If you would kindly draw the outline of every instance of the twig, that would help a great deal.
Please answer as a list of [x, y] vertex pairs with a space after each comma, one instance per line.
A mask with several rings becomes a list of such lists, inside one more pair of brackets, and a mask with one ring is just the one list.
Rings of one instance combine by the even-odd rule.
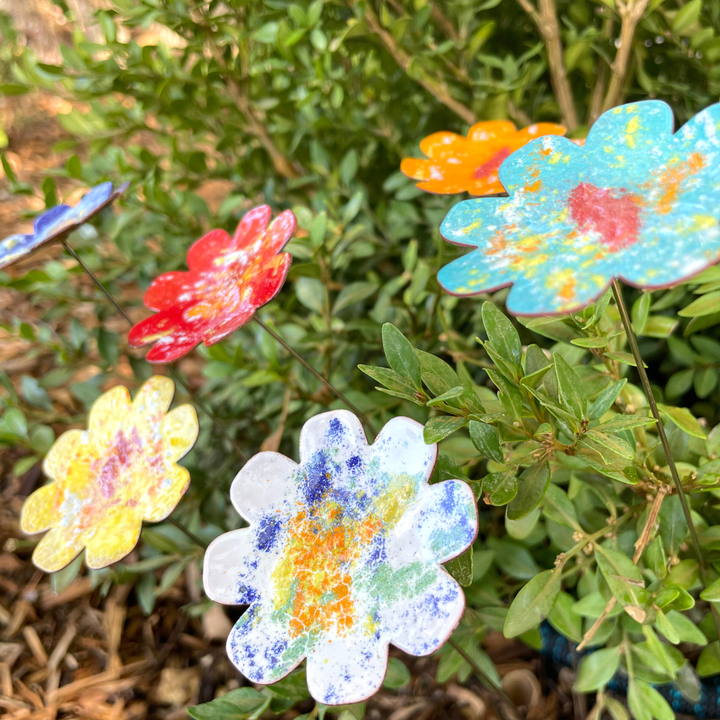
[[452, 21], [444, 15], [437, 3], [431, 1], [431, 17], [449, 38], [456, 42], [460, 41], [461, 38]]
[[423, 72], [419, 70], [411, 74], [409, 71], [412, 58], [399, 47], [390, 33], [383, 28], [371, 4], [368, 1], [365, 5], [364, 17], [369, 29], [378, 36], [387, 50], [393, 57], [397, 63], [408, 75], [442, 103], [469, 124], [474, 124], [477, 119], [475, 113], [468, 107], [451, 96], [445, 83], [432, 80]]
[[514, 122], [523, 127], [526, 127], [532, 124], [532, 118], [520, 108], [515, 105], [512, 101], [508, 99], [507, 106], [507, 111], [509, 116]]
[[297, 179], [306, 173], [304, 169], [298, 162], [288, 159], [278, 148], [251, 106], [249, 98], [242, 86], [233, 75], [231, 70], [225, 62], [220, 48], [210, 40], [210, 47], [214, 58], [226, 80], [228, 89], [233, 100], [246, 119], [248, 132], [256, 137], [270, 156], [276, 172], [283, 177], [289, 180]]
[[[656, 494], [650, 511], [642, 532], [635, 544], [635, 551], [633, 557], [633, 563], [637, 565], [648, 543], [664, 497], [670, 492], [670, 488], [665, 485], [661, 485]], [[617, 599], [613, 596], [606, 605], [600, 616], [585, 634], [576, 651], [581, 651], [592, 639], [606, 618], [616, 605]]]
[[[692, 541], [693, 546], [698, 562], [702, 585], [707, 588], [707, 575], [695, 527], [693, 523], [689, 506], [676, 466], [671, 454], [670, 448], [657, 405], [639, 350], [637, 339], [633, 330], [629, 313], [622, 297], [622, 293], [618, 281], [614, 280], [612, 285], [615, 298], [629, 344], [636, 362], [639, 376], [654, 418], [656, 419], [656, 427], [666, 458], [668, 465], [681, 505]], [[720, 639], [720, 617], [714, 604], [710, 602], [710, 606], [718, 636]]]
[[627, 2], [618, 2], [618, 12], [621, 18], [621, 25], [618, 49], [611, 67], [611, 77], [608, 89], [603, 105], [603, 111], [609, 110], [622, 102], [624, 95], [624, 86], [629, 64], [635, 30], [647, 7], [649, 0], [627, 0]]
[[[591, 96], [588, 113], [587, 124], [591, 127], [602, 113], [603, 102], [606, 90], [609, 68], [603, 57], [598, 56], [597, 61], [597, 75]], [[607, 9], [607, 16], [604, 23], [603, 34], [608, 41], [612, 33], [613, 25], [613, 16]]]
[[564, 65], [562, 44], [555, 0], [538, 0], [537, 8], [528, 0], [517, 0], [520, 5], [535, 23], [546, 46], [550, 76], [557, 101], [560, 108], [562, 119], [569, 133], [578, 127], [578, 120], [572, 91]]

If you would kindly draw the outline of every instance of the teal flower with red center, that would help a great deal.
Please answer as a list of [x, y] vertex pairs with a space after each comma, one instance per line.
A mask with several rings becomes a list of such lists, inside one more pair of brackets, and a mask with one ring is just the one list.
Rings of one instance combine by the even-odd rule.
[[475, 295], [512, 285], [506, 308], [515, 315], [539, 315], [571, 312], [583, 308], [600, 296], [615, 277], [640, 288], [663, 288], [696, 274], [720, 259], [720, 103], [701, 112], [674, 134], [672, 112], [664, 102], [645, 101], [611, 109], [599, 118], [582, 146], [556, 135], [536, 139], [511, 155], [500, 167], [499, 177], [510, 197], [469, 200], [454, 206], [440, 227], [442, 237], [455, 244], [473, 247], [473, 251], [444, 267], [437, 276], [442, 286], [453, 295]]
[[147, 360], [156, 363], [168, 363], [181, 357], [201, 342], [208, 346], [218, 342], [248, 322], [258, 308], [270, 301], [279, 291], [284, 283], [292, 261], [291, 255], [279, 252], [293, 235], [297, 221], [291, 211], [284, 211], [270, 225], [271, 209], [265, 205], [250, 210], [243, 218], [233, 236], [222, 230], [213, 230], [195, 243], [187, 253], [189, 272], [172, 272], [164, 274], [153, 281], [144, 296], [144, 305], [158, 313], [143, 320], [133, 327], [129, 335], [129, 344], [136, 347], [155, 342], [147, 356]]

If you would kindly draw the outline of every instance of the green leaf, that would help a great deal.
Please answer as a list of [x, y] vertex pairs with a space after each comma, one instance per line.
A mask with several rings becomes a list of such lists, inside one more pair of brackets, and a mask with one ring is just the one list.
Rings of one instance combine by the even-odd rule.
[[375, 284], [367, 282], [354, 282], [346, 286], [338, 295], [333, 306], [332, 313], [336, 314], [349, 307], [366, 299], [371, 296], [378, 290]]
[[635, 456], [635, 451], [621, 438], [615, 435], [602, 432], [598, 429], [592, 429], [588, 431], [587, 436], [596, 442], [609, 449], [616, 454], [627, 459], [633, 459]]
[[268, 686], [274, 695], [295, 702], [299, 702], [306, 699], [310, 696], [307, 686], [305, 667], [301, 667], [272, 685]]
[[322, 316], [325, 304], [325, 289], [321, 281], [318, 278], [302, 277], [297, 280], [295, 288], [298, 299], [306, 308]]
[[459, 417], [451, 417], [445, 416], [432, 418], [426, 423], [423, 434], [425, 443], [430, 444], [439, 442], [457, 430], [468, 424], [467, 418]]
[[665, 415], [678, 427], [689, 435], [705, 440], [706, 434], [694, 416], [687, 409], [658, 404], [658, 409]]
[[595, 557], [598, 566], [612, 593], [618, 600], [622, 607], [643, 605], [645, 598], [645, 593], [643, 577], [638, 567], [633, 563], [631, 559], [619, 551], [599, 545], [595, 545]]
[[515, 597], [508, 611], [505, 621], [503, 631], [506, 638], [513, 638], [537, 626], [551, 613], [561, 588], [561, 574], [556, 570], [545, 570], [537, 575], [525, 585]]
[[518, 479], [518, 489], [517, 494], [507, 508], [507, 516], [512, 520], [517, 520], [526, 516], [539, 505], [550, 483], [550, 471], [549, 464], [545, 461], [540, 461], [525, 469]]
[[431, 400], [426, 403], [428, 407], [437, 407], [451, 400], [453, 400], [461, 396], [466, 392], [466, 388], [463, 386], [458, 386]]
[[422, 389], [420, 363], [412, 345], [396, 327], [390, 323], [385, 323], [382, 328], [383, 348], [390, 367], [399, 374], [409, 379], [418, 391]]
[[674, 625], [660, 608], [658, 608], [655, 623], [655, 627], [667, 640], [673, 644], [677, 644], [681, 641], [679, 635]]
[[0, 83], [0, 93], [6, 96], [15, 96], [24, 94], [30, 91], [31, 88], [27, 86], [13, 83]]
[[517, 494], [517, 480], [513, 471], [505, 472], [491, 473], [484, 478], [482, 484], [482, 489], [483, 493], [487, 494], [490, 502], [493, 506], [503, 506], [510, 502]]
[[79, 179], [82, 178], [82, 168], [81, 163], [77, 155], [73, 154], [68, 160], [66, 164], [66, 169], [70, 177]]
[[700, 593], [700, 596], [703, 600], [715, 602], [720, 602], [720, 578], [711, 584]]
[[672, 30], [675, 34], [682, 35], [698, 21], [702, 7], [702, 0], [689, 0], [691, 1], [682, 6], [675, 15], [671, 23]]
[[[359, 365], [358, 367], [361, 371], [391, 390], [398, 394], [398, 396], [407, 398], [420, 405], [424, 405], [424, 393], [419, 393], [416, 391], [414, 386], [409, 379], [388, 368], [365, 366], [367, 365]], [[420, 398], [416, 397], [419, 394]]]
[[580, 381], [575, 372], [568, 364], [560, 354], [554, 353], [554, 364], [558, 385], [558, 398], [562, 406], [570, 412], [575, 417], [579, 419], [584, 418], [584, 403], [583, 399], [584, 395]]
[[635, 679], [631, 677], [628, 690], [628, 702], [630, 709], [634, 716], [635, 720], [650, 720], [655, 717], [658, 720], [675, 720], [675, 715], [672, 709], [665, 700], [660, 693], [647, 683]]
[[[678, 311], [678, 315], [684, 317], [698, 317], [716, 313], [720, 308], [720, 291], [715, 291], [701, 296], [684, 308]], [[691, 4], [695, 2], [701, 2], [701, 0], [692, 0]]]
[[580, 662], [574, 688], [577, 692], [584, 693], [593, 692], [607, 685], [615, 674], [619, 666], [620, 658], [620, 646], [599, 649], [583, 657]]
[[582, 626], [582, 617], [572, 608], [575, 603], [575, 599], [567, 593], [560, 592], [553, 608], [547, 618], [550, 624], [560, 633], [565, 637], [578, 644], [582, 639], [583, 635]]
[[264, 44], [274, 44], [277, 42], [279, 27], [279, 23], [272, 21], [266, 23], [253, 33], [253, 39], [258, 42]]
[[674, 628], [680, 642], [686, 642], [704, 646], [709, 642], [704, 634], [691, 619], [674, 609], [668, 612], [666, 616], [668, 620]]
[[514, 366], [518, 376], [521, 368], [522, 348], [519, 336], [511, 321], [491, 302], [487, 301], [482, 305], [482, 315], [483, 323], [488, 339], [494, 350], [498, 352], [505, 360]]
[[416, 354], [418, 358], [420, 365], [422, 380], [431, 392], [436, 396], [440, 395], [462, 384], [457, 374], [450, 365], [441, 359], [431, 354], [420, 350], [415, 350]]
[[204, 704], [188, 707], [187, 712], [195, 720], [243, 720], [263, 708], [263, 711], [270, 703], [271, 697], [249, 687], [243, 687], [232, 690], [216, 699]]
[[16, 408], [7, 408], [0, 419], [0, 431], [20, 438], [28, 439], [28, 428], [25, 416], [22, 411]]
[[500, 445], [496, 429], [491, 425], [477, 421], [470, 421], [469, 426], [470, 437], [474, 445], [483, 456], [498, 463], [504, 463], [504, 457]]
[[390, 657], [388, 661], [388, 665], [385, 677], [383, 681], [383, 687], [393, 690], [402, 688], [408, 685], [412, 679], [411, 673], [403, 662], [397, 658]]
[[632, 326], [636, 334], [640, 335], [643, 334], [648, 319], [651, 301], [651, 293], [647, 292], [643, 292], [638, 299], [633, 305], [631, 313], [632, 317]]
[[708, 677], [720, 674], [720, 645], [718, 641], [714, 641], [705, 647], [701, 653], [696, 666], [697, 673], [701, 677]]
[[472, 546], [457, 557], [443, 564], [445, 568], [452, 577], [463, 587], [469, 587], [473, 581], [473, 553]]
[[612, 406], [627, 382], [625, 378], [611, 384], [603, 390], [593, 403], [590, 408], [588, 415], [589, 420], [599, 420]]
[[616, 415], [606, 422], [599, 425], [595, 428], [605, 433], [612, 432], [616, 432], [622, 430], [654, 424], [656, 421], [654, 418], [643, 415]]
[[573, 530], [581, 530], [578, 520], [575, 508], [565, 492], [556, 484], [550, 483], [545, 494], [543, 501], [543, 511], [546, 517], [555, 522], [563, 526]]

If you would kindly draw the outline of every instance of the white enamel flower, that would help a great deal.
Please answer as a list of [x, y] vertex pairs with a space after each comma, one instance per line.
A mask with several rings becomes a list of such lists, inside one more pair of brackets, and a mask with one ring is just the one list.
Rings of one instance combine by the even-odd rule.
[[407, 418], [395, 418], [385, 426], [373, 444], [369, 446], [358, 418], [346, 411], [333, 411], [316, 416], [304, 425], [300, 438], [300, 464], [271, 451], [253, 457], [235, 478], [230, 492], [233, 505], [251, 526], [221, 535], [208, 548], [203, 569], [206, 595], [219, 603], [250, 606], [234, 627], [227, 641], [227, 654], [240, 671], [255, 683], [271, 683], [283, 678], [307, 656], [307, 686], [315, 699], [329, 705], [359, 702], [374, 693], [382, 683], [386, 669], [389, 643], [413, 655], [427, 655], [441, 646], [458, 623], [464, 609], [464, 592], [440, 565], [470, 547], [477, 533], [477, 510], [472, 490], [458, 479], [429, 485], [438, 447], [424, 444], [421, 425]]

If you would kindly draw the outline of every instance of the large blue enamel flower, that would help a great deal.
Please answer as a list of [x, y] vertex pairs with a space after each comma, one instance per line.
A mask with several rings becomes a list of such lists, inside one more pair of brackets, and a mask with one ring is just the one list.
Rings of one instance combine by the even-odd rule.
[[37, 217], [34, 222], [33, 234], [14, 234], [0, 241], [0, 269], [9, 265], [30, 253], [40, 246], [67, 234], [86, 222], [112, 202], [128, 187], [129, 183], [124, 184], [114, 191], [112, 182], [104, 182], [91, 190], [73, 207], [63, 204], [52, 207]]
[[592, 303], [616, 277], [640, 288], [663, 288], [695, 274], [720, 259], [720, 104], [708, 107], [673, 134], [673, 117], [669, 106], [659, 101], [645, 101], [618, 107], [603, 114], [591, 130], [583, 147], [555, 135], [536, 139], [510, 156], [502, 165], [498, 175], [510, 197], [467, 200], [454, 206], [439, 229], [445, 240], [476, 249], [444, 267], [437, 276], [440, 284], [453, 295], [474, 295], [512, 285], [506, 308], [515, 315], [538, 315], [573, 312]]

